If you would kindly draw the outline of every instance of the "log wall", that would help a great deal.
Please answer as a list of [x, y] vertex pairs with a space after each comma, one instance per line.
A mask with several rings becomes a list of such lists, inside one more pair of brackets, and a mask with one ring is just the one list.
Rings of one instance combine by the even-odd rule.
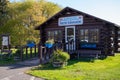
[[[95, 48], [102, 51], [100, 52], [104, 55], [110, 55], [117, 51], [118, 46], [117, 43], [118, 45], [117, 38], [118, 36], [116, 30], [117, 32], [117, 28], [113, 28], [115, 27], [107, 24], [103, 21], [99, 19], [86, 15], [82, 13], [74, 12], [69, 11], [69, 14], [67, 14], [67, 12], [60, 13], [62, 14], [53, 18], [44, 25], [41, 29], [42, 32], [41, 33], [42, 37], [41, 35], [41, 42], [44, 44], [47, 38], [47, 31], [52, 30], [56, 30], [58, 29], [62, 31], [62, 35], [64, 35], [60, 38], [62, 38], [62, 42], [65, 43], [65, 27], [67, 26], [58, 26], [58, 19], [61, 17], [73, 16], [82, 15], [83, 17], [83, 24], [81, 25], [75, 25], [75, 30], [76, 30], [75, 32], [76, 36], [75, 34], [76, 40], [76, 48], [77, 50], [81, 49], [79, 47], [79, 41], [80, 43], [79, 37], [79, 33], [80, 29], [99, 29], [99, 42], [95, 44], [97, 44], [97, 48]], [[111, 43], [113, 43], [111, 39], [112, 33], [113, 30], [115, 34], [114, 39], [114, 47], [111, 47]], [[64, 47], [65, 49], [65, 44]]]

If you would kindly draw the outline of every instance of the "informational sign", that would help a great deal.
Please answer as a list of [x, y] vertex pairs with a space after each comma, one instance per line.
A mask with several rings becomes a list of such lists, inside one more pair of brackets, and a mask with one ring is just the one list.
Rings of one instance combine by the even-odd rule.
[[2, 45], [4, 46], [8, 46], [9, 44], [9, 36], [3, 36], [2, 39]]
[[81, 16], [76, 16], [64, 17], [59, 18], [58, 25], [61, 26], [76, 25], [82, 25], [83, 23], [83, 16], [79, 15]]

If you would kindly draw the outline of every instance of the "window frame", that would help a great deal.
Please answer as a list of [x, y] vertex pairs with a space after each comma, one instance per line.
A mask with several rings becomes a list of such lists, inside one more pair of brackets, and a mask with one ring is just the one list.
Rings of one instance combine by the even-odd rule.
[[[80, 42], [86, 42], [86, 43], [99, 43], [99, 32], [101, 31], [98, 28], [81, 28], [79, 29], [79, 40], [80, 40]], [[92, 32], [92, 30], [97, 33], [97, 35], [95, 35], [96, 36], [96, 40], [94, 41], [91, 40], [91, 37], [93, 37], [93, 35], [91, 34]], [[88, 37], [88, 39], [86, 39], [86, 41], [85, 41], [85, 30], [88, 30], [88, 34], [87, 37]], [[81, 40], [81, 30], [83, 30], [84, 33], [82, 33], [83, 35], [82, 35], [83, 36], [83, 41]], [[95, 29], [96, 31], [94, 31]], [[88, 40], [88, 41], [87, 41]]]
[[[62, 41], [63, 35], [63, 33], [61, 29], [55, 29], [53, 30], [46, 30], [46, 39], [49, 40], [47, 39], [54, 39], [54, 41]], [[51, 33], [52, 31], [53, 35], [49, 37], [51, 38], [49, 38], [48, 32], [49, 33]], [[60, 35], [59, 36], [59, 38], [55, 36]], [[60, 31], [62, 33], [59, 35]], [[57, 31], [57, 35], [56, 34]], [[58, 38], [58, 39], [57, 40], [57, 38]]]

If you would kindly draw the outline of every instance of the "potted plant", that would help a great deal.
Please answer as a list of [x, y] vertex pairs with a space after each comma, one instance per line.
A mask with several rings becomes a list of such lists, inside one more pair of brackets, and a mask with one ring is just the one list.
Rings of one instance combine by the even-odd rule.
[[62, 67], [67, 65], [67, 61], [71, 58], [70, 57], [68, 53], [63, 51], [59, 49], [55, 51], [54, 51], [50, 61], [51, 61], [51, 62], [54, 68], [55, 67]]
[[45, 42], [45, 46], [48, 48], [51, 48], [53, 46], [54, 42], [54, 40], [52, 39], [50, 39]]

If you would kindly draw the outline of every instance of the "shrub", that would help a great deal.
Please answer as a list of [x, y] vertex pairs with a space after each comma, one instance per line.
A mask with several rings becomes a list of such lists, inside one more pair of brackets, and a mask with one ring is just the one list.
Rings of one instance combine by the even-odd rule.
[[27, 43], [28, 44], [34, 43], [34, 44], [36, 43], [32, 40], [28, 40]]
[[54, 40], [52, 39], [47, 40], [45, 43], [48, 44], [54, 44]]
[[20, 56], [21, 52], [21, 50], [19, 49], [15, 52], [15, 56]]
[[54, 52], [52, 56], [51, 61], [52, 62], [67, 62], [70, 58], [70, 57], [68, 53], [61, 50], [58, 50], [54, 51]]

